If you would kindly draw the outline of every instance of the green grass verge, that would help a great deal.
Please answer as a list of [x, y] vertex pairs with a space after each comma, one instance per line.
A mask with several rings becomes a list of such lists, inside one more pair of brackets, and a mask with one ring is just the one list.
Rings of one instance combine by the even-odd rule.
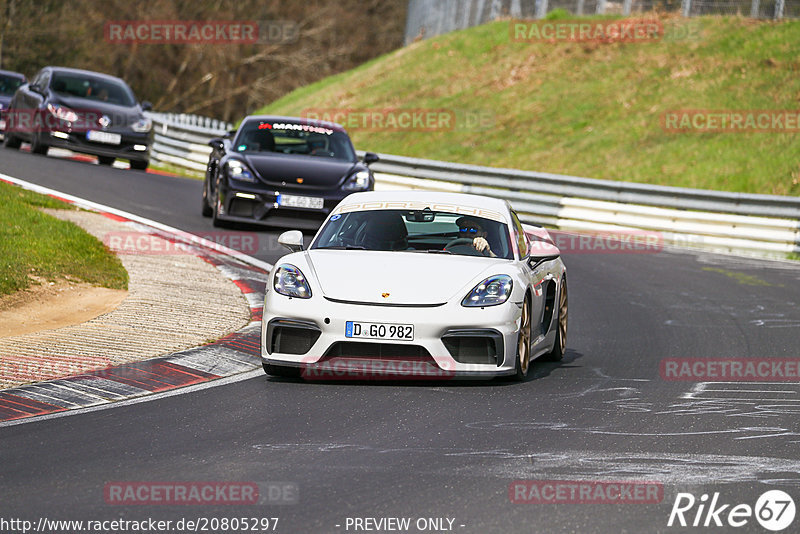
[[[261, 109], [259, 113], [298, 115], [309, 109], [381, 110], [391, 108], [451, 110], [456, 116], [455, 128], [421, 131], [349, 129], [358, 149], [458, 162], [550, 172], [597, 178], [731, 191], [793, 195], [800, 194], [800, 135], [791, 133], [671, 133], [662, 129], [661, 118], [664, 112], [689, 109], [734, 110], [797, 110], [800, 104], [800, 20], [773, 22], [731, 17], [705, 17], [686, 19], [674, 17], [662, 20], [676, 38], [644, 43], [511, 42], [509, 22], [497, 22], [421, 41], [348, 71], [299, 89]], [[473, 124], [483, 117], [484, 125]]]
[[31, 275], [49, 280], [64, 279], [87, 282], [92, 284], [115, 289], [127, 289], [128, 275], [118, 258], [105, 247], [100, 241], [72, 223], [60, 220], [41, 212], [38, 208], [73, 209], [69, 205], [47, 196], [41, 195], [0, 182], [0, 205], [4, 207], [0, 212], [0, 297], [26, 288], [32, 283]]

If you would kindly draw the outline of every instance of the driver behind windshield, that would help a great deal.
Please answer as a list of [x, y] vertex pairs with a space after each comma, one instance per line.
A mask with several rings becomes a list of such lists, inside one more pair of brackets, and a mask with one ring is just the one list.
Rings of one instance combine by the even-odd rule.
[[490, 257], [498, 257], [491, 249], [489, 242], [486, 238], [488, 234], [483, 228], [479, 221], [471, 217], [463, 216], [455, 221], [459, 229], [459, 239], [472, 239], [472, 247], [482, 254], [487, 250]]

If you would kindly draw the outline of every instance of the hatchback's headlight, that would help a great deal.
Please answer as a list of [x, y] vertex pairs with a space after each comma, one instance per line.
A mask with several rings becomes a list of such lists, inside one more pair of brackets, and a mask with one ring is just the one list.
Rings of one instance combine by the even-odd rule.
[[141, 133], [148, 132], [152, 129], [152, 120], [148, 118], [144, 117], [135, 122], [131, 127], [133, 131]]
[[364, 169], [351, 175], [342, 187], [344, 190], [351, 191], [360, 191], [368, 189], [370, 184], [370, 173]]
[[247, 182], [256, 182], [254, 175], [244, 163], [238, 160], [231, 159], [225, 164], [228, 176], [234, 179]]
[[287, 296], [307, 299], [311, 297], [311, 291], [306, 279], [302, 272], [295, 266], [288, 264], [283, 264], [276, 269], [273, 281], [273, 287], [277, 293]]
[[474, 287], [471, 291], [462, 301], [462, 306], [473, 307], [481, 307], [497, 305], [506, 302], [510, 295], [513, 287], [513, 282], [510, 276], [506, 275], [495, 275], [484, 280]]
[[48, 111], [54, 116], [59, 119], [68, 122], [76, 122], [78, 119], [78, 114], [73, 110], [63, 106], [58, 105], [48, 104], [47, 107]]

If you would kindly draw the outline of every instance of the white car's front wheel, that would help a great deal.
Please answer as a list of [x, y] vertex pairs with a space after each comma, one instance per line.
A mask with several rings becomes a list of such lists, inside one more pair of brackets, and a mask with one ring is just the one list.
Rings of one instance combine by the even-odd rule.
[[561, 361], [565, 353], [566, 346], [568, 319], [568, 297], [566, 277], [564, 276], [561, 283], [561, 289], [559, 297], [558, 313], [556, 325], [556, 337], [552, 351], [543, 358], [548, 361]]
[[530, 310], [530, 303], [528, 295], [526, 295], [523, 304], [520, 322], [520, 327], [517, 344], [516, 367], [516, 378], [520, 380], [524, 379], [528, 373], [530, 362], [531, 325]]

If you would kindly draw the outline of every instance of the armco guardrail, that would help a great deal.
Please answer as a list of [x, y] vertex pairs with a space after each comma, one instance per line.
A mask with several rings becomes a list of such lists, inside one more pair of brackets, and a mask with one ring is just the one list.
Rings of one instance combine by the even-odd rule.
[[[665, 243], [680, 246], [781, 257], [800, 251], [800, 197], [791, 197], [722, 192], [593, 179], [546, 173], [487, 167], [381, 154], [380, 161], [372, 165], [380, 188], [407, 188], [464, 192], [508, 199], [526, 222], [542, 224], [567, 231], [590, 232], [614, 232], [628, 230], [644, 230], [661, 232]], [[223, 135], [232, 128], [231, 124], [192, 115], [149, 113], [154, 123], [155, 138], [150, 157], [154, 162], [172, 165], [199, 174], [204, 172], [210, 151], [208, 140]]]
[[779, 196], [722, 192], [593, 179], [545, 173], [459, 164], [382, 154], [381, 160], [372, 165], [382, 188], [416, 188], [473, 193], [508, 199], [526, 222], [543, 224], [567, 231], [610, 232], [625, 230], [645, 230], [661, 232], [666, 244], [723, 251], [783, 257], [790, 253], [800, 254], [800, 198]]
[[165, 164], [175, 166], [194, 173], [201, 173], [205, 171], [211, 149], [207, 144], [210, 139], [224, 135], [233, 126], [229, 123], [194, 115], [149, 112], [148, 115], [153, 122], [154, 134], [154, 143], [151, 149], [151, 160], [156, 164]]

